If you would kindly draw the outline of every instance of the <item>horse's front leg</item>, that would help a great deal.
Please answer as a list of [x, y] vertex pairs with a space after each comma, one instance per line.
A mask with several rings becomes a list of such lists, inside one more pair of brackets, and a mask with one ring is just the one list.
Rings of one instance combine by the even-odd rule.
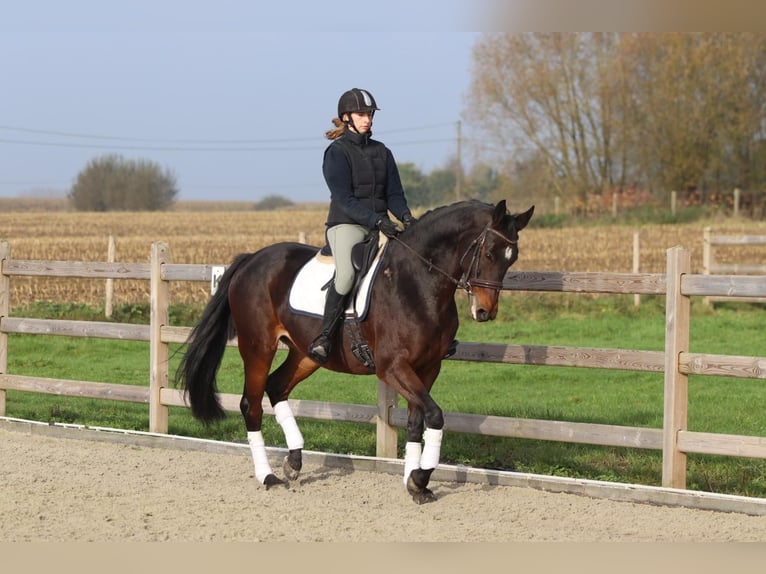
[[427, 393], [422, 401], [423, 408], [410, 402], [407, 429], [407, 442], [405, 446], [405, 461], [404, 482], [408, 492], [416, 503], [421, 504], [434, 501], [436, 498], [432, 491], [427, 487], [432, 473], [439, 463], [443, 429], [443, 412]]
[[403, 478], [404, 485], [407, 486], [413, 470], [420, 468], [420, 461], [422, 454], [422, 441], [425, 424], [422, 410], [411, 401], [408, 405], [408, 417], [406, 431], [407, 441], [405, 445], [404, 473]]

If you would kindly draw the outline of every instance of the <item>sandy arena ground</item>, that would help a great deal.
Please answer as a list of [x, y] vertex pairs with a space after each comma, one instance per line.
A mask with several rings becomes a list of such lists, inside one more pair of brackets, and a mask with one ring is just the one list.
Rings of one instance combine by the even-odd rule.
[[289, 488], [265, 489], [254, 481], [250, 457], [52, 437], [0, 429], [0, 542], [39, 541], [260, 541], [273, 542], [538, 541], [602, 542], [607, 541], [727, 542], [766, 541], [766, 517], [592, 499], [579, 495], [548, 493], [530, 488], [432, 482], [438, 501], [418, 507], [405, 492], [400, 476], [305, 464], [300, 479]]

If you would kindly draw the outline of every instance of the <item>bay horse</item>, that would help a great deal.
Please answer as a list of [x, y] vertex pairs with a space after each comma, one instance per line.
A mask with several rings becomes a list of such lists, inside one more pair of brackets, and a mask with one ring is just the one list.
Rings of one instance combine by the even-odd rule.
[[[436, 500], [427, 483], [439, 461], [444, 422], [443, 412], [429, 393], [441, 369], [442, 360], [449, 352], [459, 325], [455, 295], [458, 288], [468, 292], [471, 318], [482, 323], [496, 318], [502, 281], [509, 267], [517, 260], [519, 233], [532, 217], [534, 206], [522, 214], [510, 215], [504, 199], [494, 205], [470, 199], [434, 209], [387, 243], [369, 299], [369, 313], [358, 325], [374, 357], [374, 374], [406, 400], [408, 407], [403, 481], [407, 491], [418, 504]], [[174, 380], [182, 386], [194, 416], [206, 425], [225, 416], [217, 391], [216, 376], [227, 343], [236, 333], [239, 352], [244, 364], [244, 389], [240, 404], [257, 478], [265, 487], [288, 483], [278, 478], [270, 467], [262, 434], [263, 397], [266, 392], [289, 448], [282, 467], [287, 481], [296, 479], [302, 467], [303, 438], [287, 400], [294, 387], [321, 367], [344, 373], [368, 375], [373, 373], [351, 350], [351, 332], [340, 328], [326, 364], [321, 365], [307, 356], [307, 348], [319, 330], [321, 318], [299, 314], [289, 309], [288, 298], [295, 275], [320, 249], [305, 244], [286, 242], [236, 256], [221, 278], [219, 285], [190, 334]], [[289, 348], [286, 358], [270, 375], [271, 366], [280, 340]]]

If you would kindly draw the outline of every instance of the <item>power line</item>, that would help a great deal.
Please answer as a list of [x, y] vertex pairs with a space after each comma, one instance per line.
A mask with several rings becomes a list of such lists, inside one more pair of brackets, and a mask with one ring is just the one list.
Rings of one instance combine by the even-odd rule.
[[316, 150], [317, 146], [264, 147], [195, 147], [173, 146], [140, 146], [119, 144], [117, 145], [108, 145], [97, 144], [22, 140], [0, 139], [0, 143], [10, 144], [81, 149], [114, 149], [136, 151], [161, 151], [206, 152], [229, 152], [302, 151]]
[[[233, 147], [228, 146], [224, 147], [154, 146], [141, 146], [120, 144], [114, 145], [105, 145], [101, 144], [19, 140], [0, 138], [0, 144], [36, 146], [79, 149], [146, 151], [195, 152], [289, 152], [314, 151], [327, 143], [319, 140], [315, 146], [301, 146], [253, 147], [249, 146]], [[397, 146], [418, 145], [449, 142], [454, 141], [454, 137], [433, 139], [401, 141], [391, 144]]]
[[[96, 134], [91, 134], [3, 125], [0, 125], [0, 130], [10, 131], [30, 134], [82, 139], [144, 143], [193, 145], [256, 146], [286, 143], [324, 141], [323, 136], [306, 137], [255, 139], [200, 139], [142, 138]], [[452, 122], [385, 130], [379, 133], [384, 134], [421, 131], [443, 127], [454, 124]], [[42, 142], [24, 140], [2, 139], [2, 143], [52, 145], [68, 146], [72, 147], [87, 145], [92, 148], [92, 144], [82, 144]], [[152, 146], [144, 149], [169, 149], [174, 151], [183, 148], [169, 147], [156, 148]], [[212, 148], [191, 148], [210, 152]], [[219, 148], [223, 151], [228, 151], [233, 148]], [[135, 149], [121, 144], [124, 149]], [[242, 148], [246, 150], [255, 148]]]
[[177, 144], [195, 144], [206, 145], [219, 144], [223, 145], [242, 144], [248, 145], [259, 144], [284, 143], [298, 141], [313, 141], [319, 139], [318, 137], [306, 138], [281, 138], [257, 140], [249, 139], [181, 139], [157, 138], [140, 138], [121, 136], [115, 136], [37, 129], [13, 126], [0, 125], [0, 130], [10, 131], [33, 134], [84, 139], [133, 142]]
[[[324, 138], [303, 138], [248, 140], [227, 139], [181, 139], [135, 138], [39, 129], [16, 126], [0, 125], [0, 131], [16, 132], [61, 138], [92, 139], [96, 142], [78, 141], [56, 141], [41, 139], [32, 139], [0, 138], [0, 144], [75, 149], [149, 151], [233, 153], [238, 152], [291, 152], [314, 151], [328, 143]], [[385, 142], [393, 148], [455, 142], [455, 136], [451, 134], [447, 137], [395, 140]], [[401, 134], [431, 130], [455, 126], [455, 122], [445, 122], [376, 132], [376, 134]], [[0, 181], [1, 186], [39, 186], [70, 185], [62, 182]], [[315, 145], [273, 145], [308, 141], [315, 142]], [[304, 184], [289, 184], [276, 187], [283, 188], [304, 188]], [[260, 186], [244, 185], [235, 187], [254, 189]], [[132, 145], [141, 143], [171, 145]], [[185, 188], [196, 187], [188, 184]]]

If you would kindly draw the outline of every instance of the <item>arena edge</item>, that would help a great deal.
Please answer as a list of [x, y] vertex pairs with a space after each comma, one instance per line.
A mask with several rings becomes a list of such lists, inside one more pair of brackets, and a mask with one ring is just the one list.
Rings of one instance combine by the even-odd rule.
[[[169, 387], [168, 345], [185, 341], [191, 329], [168, 325], [169, 285], [172, 281], [210, 282], [214, 265], [172, 264], [168, 245], [158, 241], [151, 245], [151, 264], [13, 260], [9, 243], [0, 244], [0, 415], [6, 414], [5, 390], [17, 390], [149, 403], [150, 433], [167, 433], [168, 406], [186, 406], [181, 391]], [[766, 358], [689, 353], [690, 296], [747, 298], [766, 297], [766, 284], [762, 277], [726, 275], [691, 275], [688, 251], [677, 246], [668, 250], [666, 274], [546, 272], [512, 272], [507, 275], [502, 288], [512, 291], [538, 291], [625, 294], [666, 294], [665, 352], [616, 349], [461, 343], [454, 360], [550, 366], [570, 366], [664, 372], [664, 420], [663, 429], [538, 420], [449, 413], [445, 429], [456, 432], [663, 450], [662, 486], [667, 488], [686, 489], [686, 455], [692, 453], [712, 454], [766, 459], [766, 438], [688, 431], [687, 427], [688, 379], [689, 374], [766, 379]], [[148, 341], [150, 345], [149, 387], [40, 378], [7, 374], [8, 333], [80, 336]], [[141, 279], [150, 281], [151, 301], [150, 325], [35, 319], [10, 317], [9, 309], [11, 276], [28, 276]], [[406, 410], [398, 407], [396, 397], [385, 385], [379, 384], [377, 405], [343, 405], [312, 401], [290, 401], [296, 416], [326, 420], [366, 422], [377, 425], [377, 456], [397, 458], [397, 429], [406, 423]], [[240, 395], [225, 394], [221, 397], [224, 408], [238, 413]], [[266, 400], [263, 412], [274, 414]]]

